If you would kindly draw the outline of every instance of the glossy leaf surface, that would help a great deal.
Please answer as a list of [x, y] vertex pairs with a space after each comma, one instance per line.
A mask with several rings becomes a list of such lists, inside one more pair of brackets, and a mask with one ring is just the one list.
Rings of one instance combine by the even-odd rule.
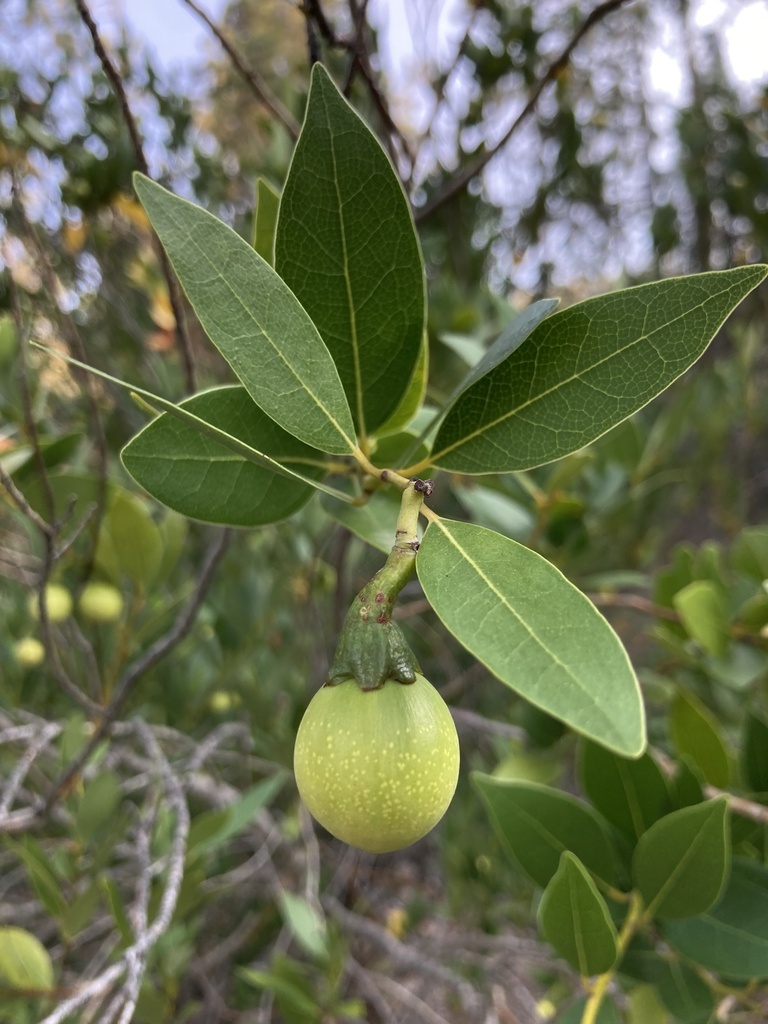
[[617, 875], [616, 852], [603, 820], [587, 804], [568, 794], [540, 784], [498, 779], [475, 771], [471, 777], [482, 798], [492, 823], [503, 844], [527, 875], [540, 886], [546, 887], [557, 870], [563, 851], [570, 850], [592, 874], [609, 883], [615, 883]]
[[539, 928], [546, 939], [561, 956], [583, 977], [604, 973], [614, 965], [618, 953], [617, 934], [607, 906], [590, 875], [573, 854], [566, 850], [561, 857], [559, 867], [547, 886], [538, 909]]
[[441, 518], [429, 525], [417, 557], [417, 570], [422, 587], [435, 612], [454, 636], [508, 686], [542, 709], [600, 743], [624, 755], [639, 756], [645, 745], [645, 718], [638, 684], [624, 648], [602, 614], [553, 566], [535, 552], [486, 528]]
[[728, 830], [728, 805], [724, 797], [670, 813], [658, 821], [639, 838], [633, 859], [632, 872], [635, 885], [641, 893], [647, 909], [655, 916], [663, 918], [682, 918], [700, 914], [713, 905], [721, 894], [730, 870], [730, 840]]
[[308, 444], [329, 453], [348, 454], [356, 448], [351, 413], [332, 359], [312, 320], [285, 283], [243, 238], [208, 212], [173, 194], [138, 173], [133, 180], [138, 194], [202, 326], [258, 406], [285, 429]]
[[527, 469], [559, 459], [593, 441], [663, 391], [701, 355], [727, 316], [768, 273], [767, 266], [757, 265], [657, 282], [589, 299], [552, 315], [539, 325], [531, 337], [505, 361], [463, 393], [444, 420], [434, 443], [434, 465], [447, 470], [468, 473], [506, 472]]
[[647, 754], [636, 760], [622, 758], [594, 743], [586, 742], [582, 745], [579, 768], [582, 786], [593, 805], [616, 827], [633, 840], [639, 837], [651, 825], [671, 809], [671, 799], [665, 778], [655, 761]]
[[359, 431], [373, 434], [395, 411], [409, 388], [421, 351], [425, 312], [425, 287], [421, 254], [408, 203], [398, 177], [376, 137], [340, 93], [323, 66], [314, 65], [305, 118], [282, 194], [275, 246], [276, 269], [301, 302], [317, 326], [336, 363]]
[[665, 922], [664, 935], [680, 953], [706, 968], [736, 980], [768, 977], [768, 869], [761, 864], [740, 858], [734, 861], [730, 880], [719, 902], [705, 914], [686, 920]]

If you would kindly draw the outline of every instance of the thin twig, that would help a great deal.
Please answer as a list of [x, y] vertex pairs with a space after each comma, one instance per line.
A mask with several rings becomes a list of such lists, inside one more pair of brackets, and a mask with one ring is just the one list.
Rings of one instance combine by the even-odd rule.
[[425, 220], [466, 188], [469, 184], [505, 146], [518, 129], [534, 111], [541, 95], [548, 84], [556, 79], [558, 75], [567, 65], [574, 50], [590, 29], [614, 11], [627, 4], [631, 0], [603, 0], [583, 21], [561, 52], [547, 68], [530, 94], [524, 106], [502, 137], [492, 146], [483, 151], [450, 181], [443, 191], [423, 207], [415, 211], [414, 216], [417, 223]]
[[[108, 54], [101, 39], [99, 32], [85, 0], [75, 0], [75, 4], [82, 20], [91, 35], [95, 51], [101, 64], [102, 68], [116, 95], [123, 119], [129, 134], [138, 169], [145, 175], [149, 175], [149, 170], [136, 120], [133, 116], [121, 76]], [[167, 256], [157, 237], [153, 235], [157, 254], [167, 285], [184, 367], [187, 392], [193, 392], [196, 388], [196, 375], [190, 337], [187, 329], [180, 289]]]
[[180, 0], [207, 25], [229, 57], [232, 64], [248, 85], [256, 98], [281, 122], [294, 140], [299, 136], [300, 126], [291, 113], [271, 90], [267, 83], [257, 71], [250, 67], [231, 41], [202, 8], [193, 0]]
[[44, 535], [49, 536], [53, 534], [54, 528], [41, 517], [32, 507], [0, 463], [0, 480], [11, 498], [25, 517]]
[[190, 631], [212, 581], [217, 567], [226, 549], [231, 532], [225, 529], [220, 531], [207, 553], [192, 597], [168, 631], [162, 636], [126, 669], [115, 688], [114, 694], [99, 723], [85, 747], [55, 782], [44, 803], [42, 815], [47, 815], [75, 779], [118, 717], [133, 689], [140, 679], [175, 647]]

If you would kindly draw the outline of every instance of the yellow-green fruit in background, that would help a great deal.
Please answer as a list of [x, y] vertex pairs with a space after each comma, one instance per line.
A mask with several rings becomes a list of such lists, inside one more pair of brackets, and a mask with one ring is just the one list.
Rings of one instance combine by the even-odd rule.
[[332, 834], [349, 844], [374, 853], [391, 852], [414, 843], [432, 829], [443, 816], [455, 792], [459, 769], [459, 747], [456, 729], [448, 707], [433, 686], [420, 674], [412, 685], [389, 680], [379, 689], [363, 691], [353, 679], [319, 689], [310, 703], [299, 727], [294, 752], [294, 767], [299, 793], [314, 818]]
[[115, 621], [122, 615], [124, 603], [122, 594], [113, 586], [106, 583], [94, 582], [86, 585], [80, 596], [78, 607], [81, 614], [85, 617], [97, 622], [107, 623]]
[[[67, 619], [71, 614], [73, 605], [72, 598], [68, 590], [60, 584], [48, 584], [45, 589], [46, 605], [49, 621], [53, 623], [58, 623]], [[28, 609], [30, 614], [35, 620], [39, 620], [38, 594], [31, 594], [28, 600]]]
[[13, 646], [13, 652], [15, 657], [21, 666], [25, 668], [32, 668], [42, 663], [45, 657], [45, 650], [43, 644], [37, 639], [33, 637], [26, 637], [16, 642]]

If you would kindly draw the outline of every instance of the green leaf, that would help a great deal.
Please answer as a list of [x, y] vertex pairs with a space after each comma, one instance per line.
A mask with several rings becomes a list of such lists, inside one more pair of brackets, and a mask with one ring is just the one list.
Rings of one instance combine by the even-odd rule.
[[670, 1018], [664, 1006], [660, 1003], [654, 986], [649, 984], [634, 986], [627, 995], [629, 1009], [628, 1024], [670, 1024]]
[[695, 580], [677, 593], [673, 600], [674, 607], [680, 616], [682, 623], [690, 637], [697, 641], [705, 651], [716, 657], [724, 657], [730, 642], [730, 628], [727, 613], [720, 589], [711, 580]]
[[615, 884], [618, 875], [616, 852], [604, 822], [589, 805], [566, 793], [539, 784], [499, 779], [473, 771], [471, 778], [485, 805], [494, 828], [505, 847], [526, 874], [538, 885], [546, 887], [557, 871], [562, 853], [567, 850], [573, 853], [593, 875], [610, 884]]
[[715, 1007], [715, 998], [712, 990], [693, 968], [683, 963], [671, 961], [666, 966], [664, 974], [657, 984], [657, 991], [663, 1003], [680, 1024], [707, 1024]]
[[480, 358], [456, 387], [446, 404], [446, 411], [466, 391], [474, 384], [511, 356], [533, 333], [536, 328], [555, 308], [561, 300], [554, 298], [536, 301], [518, 314]]
[[434, 444], [434, 465], [447, 470], [466, 473], [493, 473], [527, 469], [556, 460], [588, 444], [639, 409], [667, 387], [701, 355], [724, 320], [743, 298], [767, 276], [768, 267], [759, 265], [657, 282], [582, 301], [546, 319], [520, 348], [461, 395], [444, 420]]
[[119, 780], [112, 771], [104, 771], [88, 782], [84, 789], [76, 814], [75, 824], [76, 830], [80, 837], [87, 841], [93, 839], [112, 818], [119, 805], [121, 797]]
[[416, 461], [428, 458], [429, 452], [427, 446], [419, 442], [415, 433], [403, 430], [380, 437], [377, 441], [371, 457], [372, 461], [379, 467], [396, 469], [407, 465], [406, 459]]
[[321, 503], [326, 512], [334, 519], [359, 538], [384, 554], [388, 554], [393, 546], [400, 505], [400, 497], [391, 491], [374, 493], [364, 506], [355, 506], [338, 502], [332, 498], [322, 497]]
[[735, 570], [760, 582], [768, 578], [768, 525], [742, 528], [731, 549], [731, 564]]
[[596, 809], [617, 828], [634, 841], [658, 819], [671, 810], [671, 800], [665, 777], [654, 760], [647, 753], [637, 760], [622, 758], [591, 742], [584, 742], [581, 748], [579, 765], [582, 788]]
[[135, 582], [145, 587], [150, 586], [155, 579], [161, 562], [163, 545], [160, 531], [143, 504], [128, 492], [121, 488], [115, 491], [107, 513], [105, 524], [111, 543], [111, 549], [120, 568]]
[[606, 904], [589, 874], [578, 859], [566, 850], [561, 856], [559, 867], [547, 886], [539, 906], [537, 918], [541, 932], [557, 953], [585, 978], [608, 971], [615, 963], [618, 953], [617, 933]]
[[755, 793], [768, 793], [768, 722], [762, 717], [750, 712], [746, 717], [744, 728], [744, 742], [742, 748], [742, 760], [744, 776], [748, 786]]
[[[375, 432], [379, 438], [396, 432], [409, 425], [421, 407], [425, 397], [428, 377], [429, 357], [429, 340], [426, 331], [422, 341], [421, 352], [408, 388], [399, 405], [391, 416]], [[414, 453], [413, 461], [420, 460], [423, 456]]]
[[508, 686], [545, 711], [620, 754], [638, 757], [645, 745], [645, 718], [639, 687], [624, 647], [603, 616], [558, 570], [538, 554], [494, 532], [472, 524], [440, 519], [429, 524], [417, 556], [417, 572], [428, 601], [450, 632]]
[[634, 853], [632, 871], [635, 884], [642, 896], [649, 913], [660, 918], [681, 918], [700, 914], [714, 904], [723, 890], [730, 867], [730, 844], [727, 800], [724, 797], [672, 812], [652, 825], [640, 838]]
[[35, 936], [23, 929], [16, 927], [0, 927], [0, 977], [9, 987], [24, 990], [49, 990], [53, 987], [54, 977], [52, 961], [46, 949]]
[[4, 842], [16, 855], [25, 867], [30, 882], [42, 904], [51, 916], [55, 918], [60, 918], [66, 910], [66, 905], [59, 882], [50, 869], [40, 847], [29, 835], [21, 842], [16, 842], [6, 835]]
[[679, 756], [688, 756], [698, 768], [707, 782], [718, 787], [726, 787], [730, 780], [730, 763], [727, 749], [716, 720], [710, 711], [692, 694], [680, 691], [671, 703], [669, 713], [669, 732], [672, 743]]
[[208, 812], [196, 817], [191, 828], [188, 850], [197, 854], [211, 851], [220, 847], [240, 833], [251, 823], [259, 811], [270, 804], [286, 781], [286, 774], [282, 771], [259, 782], [227, 808]]
[[270, 266], [274, 266], [274, 251], [275, 237], [280, 201], [279, 193], [265, 178], [258, 176], [256, 183], [256, 209], [254, 219], [254, 233], [253, 246], [255, 250]]
[[326, 923], [324, 917], [302, 897], [284, 890], [280, 892], [279, 900], [280, 910], [285, 921], [294, 937], [307, 953], [317, 958], [323, 958], [328, 955], [327, 932]]
[[[606, 996], [602, 1001], [595, 1020], [594, 1024], [621, 1024], [621, 1018], [615, 1002], [610, 996]], [[565, 1013], [557, 1018], [557, 1024], [581, 1024], [587, 1001], [586, 996], [571, 1006]]]
[[491, 488], [477, 485], [473, 482], [469, 485], [456, 483], [452, 485], [452, 491], [464, 510], [479, 525], [494, 529], [508, 537], [522, 541], [530, 536], [534, 527], [535, 517], [526, 507], [509, 496]]
[[153, 411], [161, 409], [177, 419], [215, 440], [221, 445], [255, 464], [269, 469], [274, 472], [287, 478], [300, 481], [344, 501], [353, 501], [352, 496], [295, 471], [257, 450], [213, 424], [208, 422], [181, 405], [177, 405], [137, 386], [120, 380], [94, 367], [40, 345], [34, 346], [70, 364], [75, 365], [95, 375], [142, 397]]
[[214, 216], [137, 173], [134, 177], [135, 188], [153, 226], [206, 333], [262, 410], [289, 432], [311, 446], [336, 455], [355, 451], [354, 429], [349, 408], [333, 360], [311, 319], [284, 282], [244, 239]]
[[[122, 463], [134, 479], [160, 502], [190, 518], [234, 526], [257, 526], [282, 520], [306, 503], [313, 492], [312, 486], [299, 479], [277, 475], [272, 470], [248, 460], [187, 423], [164, 413], [148, 424], [121, 452]], [[306, 476], [317, 479], [324, 475], [323, 455], [283, 430], [254, 403], [243, 387], [229, 386], [200, 393], [181, 403], [182, 407], [283, 464], [292, 464]]]
[[396, 411], [408, 390], [421, 353], [425, 314], [425, 284], [420, 249], [407, 200], [398, 177], [376, 137], [344, 99], [323, 67], [314, 65], [305, 118], [283, 190], [275, 245], [276, 269], [313, 319], [335, 361], [360, 434], [375, 433]]
[[735, 981], [768, 977], [768, 868], [749, 860], [739, 858], [734, 860], [730, 880], [719, 902], [710, 910], [700, 916], [686, 920], [664, 922], [664, 933], [670, 944], [682, 954], [707, 969], [721, 974]]

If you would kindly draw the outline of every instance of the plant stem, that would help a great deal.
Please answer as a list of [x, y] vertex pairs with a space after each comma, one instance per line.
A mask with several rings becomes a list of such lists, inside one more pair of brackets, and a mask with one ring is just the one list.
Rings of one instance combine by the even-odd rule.
[[[631, 898], [628, 912], [618, 937], [618, 948], [617, 963], [620, 961], [642, 918], [643, 905], [639, 893], [633, 892]], [[596, 1024], [599, 1012], [603, 999], [614, 974], [614, 968], [612, 968], [598, 977], [589, 996], [582, 1015], [581, 1024]]]

